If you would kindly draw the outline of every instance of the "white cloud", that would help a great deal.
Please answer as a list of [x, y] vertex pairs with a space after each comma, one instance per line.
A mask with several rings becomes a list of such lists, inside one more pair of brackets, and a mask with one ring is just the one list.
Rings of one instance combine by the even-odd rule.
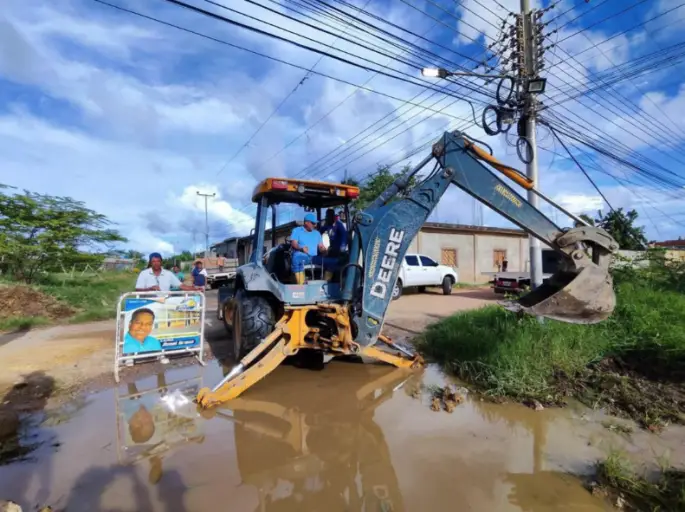
[[[273, 111], [304, 76], [304, 71], [276, 64], [214, 43], [79, 0], [71, 0], [58, 8], [44, 0], [29, 11], [20, 0], [10, 0], [0, 14], [0, 92], [4, 83], [22, 91], [0, 115], [0, 181], [47, 193], [73, 196], [113, 219], [140, 249], [179, 250], [188, 247], [195, 229], [199, 246], [204, 230], [204, 201], [196, 196], [196, 190], [218, 193], [208, 204], [211, 241], [233, 234], [245, 234], [253, 227], [251, 194], [257, 181], [272, 175], [340, 179], [345, 171], [359, 179], [378, 165], [398, 161], [420, 144], [433, 142], [441, 130], [465, 125], [450, 116], [472, 121], [469, 104], [439, 94], [424, 102], [439, 114], [360, 90], [340, 105], [356, 88], [313, 75], [299, 86], [277, 113]], [[182, 9], [162, 7], [160, 17], [310, 68], [319, 56], [199, 17]], [[367, 8], [387, 19], [433, 39], [449, 40], [455, 33], [422, 16], [406, 5], [370, 3]], [[612, 133], [638, 149], [642, 147], [622, 117], [610, 115], [620, 128], [597, 116], [603, 107], [575, 102], [567, 105], [605, 133]], [[564, 172], [552, 167], [546, 193], [553, 196], [561, 190], [578, 209], [595, 194], [582, 179], [568, 180], [568, 187], [554, 180]], [[239, 8], [263, 19], [334, 44], [335, 48], [354, 50], [353, 45], [333, 36], [325, 36], [246, 3]], [[440, 208], [440, 219], [470, 223], [473, 207], [462, 191], [448, 192]], [[684, 96], [662, 93], [656, 80], [640, 107], [654, 116], [653, 105], [676, 112]], [[365, 83], [373, 74], [324, 58], [315, 69], [357, 83]], [[408, 100], [421, 89], [378, 76], [366, 86]], [[625, 61], [640, 38], [616, 39], [602, 48], [614, 63]], [[502, 138], [486, 138], [481, 129], [469, 128], [469, 134], [486, 140], [503, 160], [521, 167]], [[466, 21], [488, 34], [492, 27], [460, 6], [455, 12], [462, 20], [443, 18], [461, 31]], [[607, 37], [603, 32], [587, 31], [589, 39], [575, 36], [563, 45], [573, 54]], [[606, 69], [610, 64], [595, 49], [582, 55], [591, 71]], [[581, 86], [587, 83], [587, 73], [560, 66], [558, 74]], [[322, 19], [353, 39], [369, 35], [328, 18]], [[482, 3], [503, 17], [496, 4], [463, 0], [463, 6], [482, 14]], [[390, 60], [357, 48], [358, 55], [384, 64]], [[485, 223], [503, 224], [502, 219], [486, 210]], [[416, 163], [430, 150], [428, 146], [407, 160]], [[518, 12], [518, 0], [500, 0], [506, 7]], [[400, 50], [378, 40], [379, 47], [394, 55]], [[266, 119], [270, 119], [246, 147], [242, 147]], [[385, 119], [357, 137], [361, 130], [387, 115]], [[568, 86], [550, 79], [551, 88]], [[421, 102], [431, 94], [427, 91], [414, 101]], [[154, 6], [145, 5], [146, 12], [157, 13]], [[321, 119], [306, 135], [295, 138]], [[402, 67], [408, 73], [417, 74], [417, 69]], [[541, 170], [551, 162], [543, 157]]]
[[593, 214], [602, 209], [604, 205], [604, 201], [601, 197], [596, 195], [594, 196], [582, 194], [557, 194], [554, 199], [556, 202], [572, 213], [577, 214], [586, 213]]
[[198, 191], [204, 194], [215, 194], [214, 197], [207, 198], [207, 211], [211, 212], [212, 216], [224, 221], [238, 231], [245, 231], [251, 229], [254, 225], [254, 220], [252, 216], [236, 208], [226, 201], [222, 199], [222, 195], [218, 186], [205, 183], [201, 183], [186, 187], [179, 197], [174, 197], [170, 203], [172, 205], [177, 203], [189, 210], [205, 213], [205, 197], [198, 195]]

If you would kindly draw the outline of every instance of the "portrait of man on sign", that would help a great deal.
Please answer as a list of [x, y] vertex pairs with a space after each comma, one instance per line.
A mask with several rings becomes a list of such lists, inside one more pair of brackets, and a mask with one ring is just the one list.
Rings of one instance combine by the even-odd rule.
[[162, 350], [161, 344], [158, 339], [150, 335], [154, 326], [155, 314], [151, 309], [145, 308], [140, 308], [133, 312], [129, 323], [129, 327], [124, 339], [123, 353], [127, 354], [145, 352], [158, 352]]

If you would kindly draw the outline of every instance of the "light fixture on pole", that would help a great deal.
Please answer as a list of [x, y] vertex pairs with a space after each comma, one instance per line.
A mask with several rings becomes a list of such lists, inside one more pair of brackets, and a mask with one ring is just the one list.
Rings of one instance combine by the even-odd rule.
[[540, 94], [545, 92], [547, 78], [539, 78], [534, 78], [529, 80], [527, 84], [527, 92], [530, 94]]
[[442, 68], [423, 68], [421, 72], [423, 76], [431, 78], [445, 78], [451, 74], [446, 69]]

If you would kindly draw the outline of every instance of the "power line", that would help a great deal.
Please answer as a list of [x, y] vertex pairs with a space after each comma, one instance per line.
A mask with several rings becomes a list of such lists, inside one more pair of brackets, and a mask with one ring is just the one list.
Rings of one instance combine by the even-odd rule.
[[[598, 45], [609, 41], [643, 26], [650, 22], [678, 9], [685, 6], [685, 2], [678, 5], [629, 28], [615, 34], [602, 41], [598, 42], [595, 46], [587, 48], [573, 55], [574, 58], [593, 49]], [[578, 33], [575, 33], [570, 36], [558, 42], [561, 43]], [[612, 16], [592, 25], [594, 26], [601, 22], [605, 21], [616, 15]], [[558, 64], [548, 67], [547, 72], [549, 71]], [[638, 3], [642, 3], [647, 0], [642, 0]], [[582, 29], [587, 30], [592, 26]], [[616, 14], [621, 14], [624, 10]]]
[[[307, 71], [303, 77], [263, 122], [258, 127], [248, 139], [222, 167], [219, 171], [216, 176], [219, 176], [232, 161], [245, 149], [261, 130], [299, 88], [311, 74], [311, 72], [322, 60], [325, 57], [321, 55], [311, 68]], [[210, 0], [206, 0], [208, 3], [220, 5]], [[372, 0], [367, 0], [365, 6]]]
[[603, 199], [609, 207], [611, 211], [615, 211], [611, 204], [603, 193], [597, 185], [584, 168], [568, 148], [564, 142], [553, 127], [548, 125], [548, 126], [552, 133], [555, 137], [561, 144], [564, 149], [582, 172], [590, 182], [598, 193]]
[[[121, 11], [153, 21], [215, 42], [256, 55], [287, 66], [305, 71], [309, 71], [313, 74], [347, 85], [355, 87], [365, 91], [385, 97], [392, 100], [416, 106], [422, 107], [421, 105], [375, 89], [363, 86], [359, 84], [318, 71], [310, 71], [309, 68], [275, 57], [220, 39], [178, 25], [113, 4], [109, 3], [104, 0], [91, 0], [93, 1]], [[385, 76], [383, 72], [376, 70], [370, 69], [366, 71], [373, 71]], [[413, 84], [422, 86], [422, 84]]]

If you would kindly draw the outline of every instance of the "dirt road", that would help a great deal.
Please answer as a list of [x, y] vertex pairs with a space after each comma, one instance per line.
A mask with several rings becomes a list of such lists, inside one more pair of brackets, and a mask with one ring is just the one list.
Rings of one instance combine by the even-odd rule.
[[[605, 429], [603, 414], [577, 406], [538, 412], [516, 404], [489, 404], [462, 390], [463, 401], [452, 413], [431, 411], [432, 391], [436, 386], [459, 385], [433, 367], [414, 372], [378, 365], [332, 361], [319, 373], [283, 365], [239, 398], [208, 414], [199, 412], [191, 401], [200, 387], [216, 384], [229, 369], [212, 360], [207, 366], [147, 367], [149, 377], [125, 372], [125, 382], [94, 394], [79, 394], [57, 407], [41, 402], [13, 441], [31, 459], [0, 466], [0, 499], [11, 499], [29, 511], [48, 504], [55, 510], [92, 512], [96, 510], [201, 512], [228, 509], [238, 512], [259, 510], [402, 511], [438, 510], [557, 511], [599, 511], [612, 509], [583, 488], [580, 478], [610, 449], [620, 447], [644, 462], [669, 453], [672, 461], [685, 461], [682, 441], [685, 429], [670, 427], [660, 437], [637, 429], [631, 436]], [[63, 327], [24, 334], [0, 347], [0, 359], [11, 374], [45, 371], [59, 380], [111, 371], [114, 332], [110, 323]], [[396, 337], [409, 336], [454, 310], [483, 306], [496, 298], [478, 289], [445, 297], [436, 294], [408, 295], [392, 304], [387, 325]], [[216, 346], [225, 336], [222, 325], [208, 314], [207, 340]], [[209, 308], [215, 307], [216, 295], [209, 294]]]
[[[100, 385], [112, 385], [112, 372], [115, 333], [114, 320], [84, 324], [52, 327], [19, 333], [0, 335], [0, 358], [3, 368], [0, 378], [0, 395], [25, 375], [40, 373], [48, 374], [53, 378], [58, 389], [76, 389], [94, 379], [100, 379]], [[496, 297], [488, 290], [468, 290], [456, 292], [452, 297], [430, 292], [423, 294], [408, 294], [391, 304], [385, 327], [390, 335], [396, 338], [408, 338], [421, 331], [427, 324], [438, 320], [454, 311], [479, 307], [492, 301]], [[226, 338], [225, 330], [221, 322], [216, 319], [217, 293], [211, 290], [207, 295], [207, 309], [205, 335], [209, 349], [221, 349]], [[125, 372], [139, 378], [143, 373], [162, 370], [156, 366]]]

